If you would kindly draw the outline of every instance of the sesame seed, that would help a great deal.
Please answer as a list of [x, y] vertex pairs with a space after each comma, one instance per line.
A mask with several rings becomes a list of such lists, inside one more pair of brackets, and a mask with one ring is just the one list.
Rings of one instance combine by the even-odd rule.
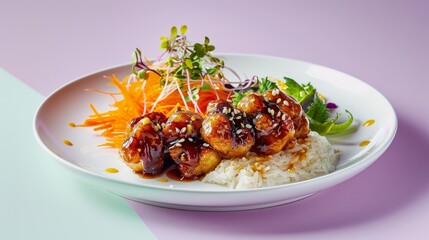
[[251, 129], [253, 127], [249, 124], [246, 124], [246, 128]]
[[231, 108], [226, 109], [228, 110], [228, 114], [231, 113]]
[[288, 106], [289, 104], [287, 100], [284, 100], [283, 103], [284, 105]]
[[193, 142], [193, 139], [192, 138], [188, 138], [189, 141], [192, 142]]
[[244, 128], [244, 124], [242, 123], [240, 123], [241, 127]]
[[278, 105], [281, 101], [281, 99], [279, 97], [276, 102]]
[[178, 143], [182, 143], [186, 140], [183, 138], [182, 138], [178, 140]]
[[272, 96], [276, 96], [277, 94], [275, 89], [273, 90], [272, 91]]
[[209, 147], [210, 145], [207, 143], [203, 143], [204, 148], [205, 147]]
[[223, 114], [227, 114], [227, 108], [225, 108], [227, 107], [223, 108], [222, 112]]
[[186, 131], [186, 127], [183, 127], [180, 131], [181, 133], [185, 133]]
[[236, 134], [240, 134], [242, 131], [242, 129], [240, 129], [236, 131]]
[[240, 110], [235, 109], [234, 108], [234, 113], [237, 114], [241, 113], [238, 111]]
[[231, 117], [230, 116], [229, 121], [233, 121], [233, 117]]
[[181, 147], [183, 146], [179, 143], [176, 143], [175, 146], [177, 147]]
[[241, 119], [241, 116], [236, 116], [236, 119]]
[[243, 116], [246, 117], [246, 113], [244, 112], [243, 111]]
[[162, 128], [164, 128], [166, 124], [165, 123], [161, 123]]
[[281, 119], [284, 121], [286, 120], [286, 113], [283, 114]]
[[278, 117], [282, 116], [281, 115], [281, 111], [278, 111], [277, 116]]
[[180, 133], [180, 129], [176, 127], [175, 130], [177, 133]]

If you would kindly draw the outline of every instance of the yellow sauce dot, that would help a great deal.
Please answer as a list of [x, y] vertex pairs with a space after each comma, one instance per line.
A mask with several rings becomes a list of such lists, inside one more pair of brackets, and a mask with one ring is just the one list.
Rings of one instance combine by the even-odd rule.
[[360, 148], [361, 147], [367, 146], [370, 142], [371, 141], [365, 140], [359, 143]]
[[114, 168], [106, 168], [105, 171], [109, 173], [117, 173], [120, 171], [118, 169]]
[[76, 124], [72, 122], [70, 122], [67, 124], [71, 127], [76, 127]]
[[164, 178], [159, 178], [158, 181], [161, 182], [165, 183], [168, 182], [168, 179]]
[[367, 127], [372, 125], [376, 122], [374, 121], [376, 120], [370, 119], [366, 121], [361, 125]]
[[63, 140], [63, 142], [64, 144], [69, 146], [73, 146], [73, 143], [68, 140]]

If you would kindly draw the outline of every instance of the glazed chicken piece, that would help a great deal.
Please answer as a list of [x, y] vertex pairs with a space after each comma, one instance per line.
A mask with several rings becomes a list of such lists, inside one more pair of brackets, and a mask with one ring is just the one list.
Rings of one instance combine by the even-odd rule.
[[291, 117], [286, 113], [281, 110], [275, 102], [268, 101], [262, 96], [255, 93], [251, 93], [243, 98], [238, 104], [237, 108], [247, 114], [253, 121], [255, 133], [255, 143], [251, 150], [259, 155], [269, 155], [277, 153], [287, 146], [290, 142], [294, 142], [295, 129]]
[[174, 141], [182, 138], [197, 137], [199, 136], [199, 131], [201, 127], [203, 119], [199, 114], [189, 111], [181, 111], [179, 110], [171, 115], [166, 122], [162, 129], [162, 132], [164, 136], [166, 143], [170, 143]]
[[208, 143], [225, 158], [236, 158], [245, 156], [250, 150], [255, 142], [253, 128], [245, 114], [239, 110], [234, 108], [229, 102], [218, 100], [209, 103], [207, 109], [207, 115], [203, 120], [201, 132], [202, 139]]
[[161, 126], [166, 121], [166, 117], [160, 113], [150, 113], [132, 120], [127, 127], [125, 132], [126, 136], [125, 140], [120, 151], [120, 155], [126, 164], [135, 172], [149, 174], [156, 174], [162, 170], [164, 163], [163, 138], [161, 132], [160, 133]]
[[309, 126], [309, 122], [300, 104], [293, 98], [281, 91], [277, 89], [267, 91], [264, 95], [265, 99], [270, 102], [276, 103], [281, 110], [283, 112], [289, 115], [293, 121], [295, 132], [295, 138], [300, 139], [307, 137], [310, 130]]
[[178, 111], [170, 116], [163, 129], [163, 132], [166, 145], [171, 158], [178, 164], [178, 169], [182, 176], [188, 178], [195, 178], [211, 171], [220, 163], [221, 158], [217, 152], [201, 139], [200, 132], [203, 120], [198, 114], [188, 111]]
[[213, 149], [206, 143], [199, 139], [190, 138], [176, 143], [169, 148], [169, 153], [171, 157], [178, 165], [178, 169], [182, 176], [188, 178], [196, 178], [201, 175], [203, 175], [215, 169], [222, 159], [217, 152]]

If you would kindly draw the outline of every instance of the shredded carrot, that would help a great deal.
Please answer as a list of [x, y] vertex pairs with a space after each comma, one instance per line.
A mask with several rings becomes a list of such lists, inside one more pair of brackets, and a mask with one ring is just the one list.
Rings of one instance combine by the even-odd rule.
[[[158, 97], [162, 94], [164, 86], [161, 82], [160, 76], [149, 71], [147, 80], [134, 79], [128, 76], [120, 80], [114, 75], [112, 77], [108, 85], [116, 88], [118, 92], [108, 92], [97, 90], [90, 90], [109, 95], [115, 100], [110, 106], [113, 106], [111, 110], [101, 113], [90, 103], [90, 107], [93, 112], [83, 123], [75, 126], [82, 127], [91, 127], [95, 131], [101, 131], [101, 135], [106, 139], [105, 143], [100, 145], [104, 147], [121, 148], [122, 144], [124, 140], [126, 127], [132, 119], [150, 112], [153, 107], [153, 112], [160, 112], [164, 114], [168, 117], [180, 108], [185, 109], [185, 104], [181, 95], [189, 96], [187, 92], [181, 92], [176, 88], [166, 97], [157, 102]], [[219, 83], [213, 83], [214, 89], [199, 91], [197, 103], [201, 114], [203, 116], [209, 102], [216, 99], [227, 99], [229, 92], [221, 89]], [[194, 105], [187, 102], [189, 110], [196, 112]], [[191, 87], [200, 85], [201, 82], [196, 81], [190, 83]], [[122, 96], [122, 100], [115, 96]], [[151, 65], [149, 60], [147, 64]]]

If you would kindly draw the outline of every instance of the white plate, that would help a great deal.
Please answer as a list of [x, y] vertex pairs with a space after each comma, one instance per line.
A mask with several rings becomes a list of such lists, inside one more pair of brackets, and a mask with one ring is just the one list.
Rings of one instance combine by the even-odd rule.
[[[231, 190], [225, 187], [199, 182], [179, 182], [175, 181], [161, 182], [155, 179], [143, 179], [134, 174], [121, 160], [115, 150], [96, 147], [105, 141], [89, 128], [73, 128], [68, 126], [69, 122], [81, 123], [91, 112], [88, 104], [92, 103], [100, 110], [107, 110], [112, 100], [109, 96], [84, 90], [88, 88], [106, 90], [111, 90], [103, 76], [110, 76], [114, 74], [121, 78], [130, 73], [130, 66], [126, 65], [103, 70], [78, 79], [62, 87], [46, 98], [36, 114], [34, 124], [36, 137], [41, 146], [57, 161], [89, 181], [112, 192], [130, 199], [159, 206], [183, 209], [218, 211], [253, 209], [278, 205], [298, 200], [347, 180], [371, 165], [388, 147], [393, 139], [397, 128], [397, 118], [391, 105], [380, 93], [367, 84], [353, 77], [338, 71], [314, 64], [283, 58], [264, 56], [236, 54], [222, 54], [226, 65], [234, 69], [243, 76], [270, 76], [280, 78], [288, 76], [302, 83], [310, 82], [331, 101], [340, 105], [340, 111], [347, 109], [353, 113], [357, 132], [341, 136], [328, 137], [335, 148], [342, 151], [336, 171], [327, 175], [304, 181], [280, 186], [249, 190]], [[373, 118], [376, 122], [368, 127], [363, 127], [362, 122]], [[119, 172], [115, 174], [105, 172], [108, 167], [118, 168]], [[371, 144], [360, 148], [359, 143], [364, 140], [369, 140]], [[62, 143], [66, 139], [74, 143], [71, 147]]]

